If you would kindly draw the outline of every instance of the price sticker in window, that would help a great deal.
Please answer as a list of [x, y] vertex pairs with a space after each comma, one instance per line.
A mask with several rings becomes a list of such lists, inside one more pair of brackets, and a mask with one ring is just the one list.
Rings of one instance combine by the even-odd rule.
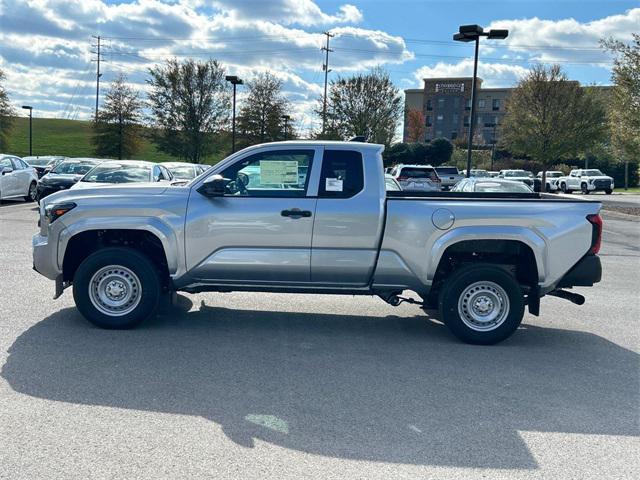
[[343, 180], [335, 178], [326, 178], [325, 187], [325, 191], [329, 191], [342, 192], [343, 190]]

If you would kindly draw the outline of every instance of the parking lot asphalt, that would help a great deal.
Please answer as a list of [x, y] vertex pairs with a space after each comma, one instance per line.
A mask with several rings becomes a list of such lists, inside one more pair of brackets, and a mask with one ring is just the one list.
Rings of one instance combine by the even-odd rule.
[[557, 298], [543, 298], [540, 318], [527, 315], [520, 330], [504, 343], [489, 347], [470, 346], [457, 342], [440, 323], [427, 317], [417, 306], [392, 307], [375, 298], [247, 293], [180, 295], [180, 306], [133, 331], [103, 331], [89, 325], [74, 308], [70, 290], [53, 302], [53, 284], [31, 270], [30, 239], [37, 226], [33, 204], [5, 203], [0, 206], [0, 479], [63, 478], [372, 479], [463, 478], [635, 478], [640, 468], [640, 295], [640, 222], [604, 214], [603, 281], [593, 288], [575, 289], [588, 299], [582, 308]]

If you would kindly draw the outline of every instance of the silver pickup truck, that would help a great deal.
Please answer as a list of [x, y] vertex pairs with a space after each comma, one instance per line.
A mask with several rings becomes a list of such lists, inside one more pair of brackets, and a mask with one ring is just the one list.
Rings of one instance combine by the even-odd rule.
[[[257, 145], [232, 155], [184, 186], [139, 185], [91, 188], [58, 192], [40, 202], [40, 232], [33, 237], [34, 269], [56, 282], [56, 298], [71, 284], [77, 309], [91, 322], [104, 328], [130, 328], [154, 314], [162, 300], [177, 291], [198, 292], [256, 291], [366, 295], [376, 295], [393, 306], [407, 300], [428, 309], [439, 308], [439, 317], [463, 342], [493, 344], [510, 336], [520, 324], [526, 307], [537, 316], [542, 295], [554, 295], [582, 304], [584, 297], [562, 289], [593, 284], [601, 280], [599, 252], [602, 227], [599, 203], [566, 197], [534, 193], [479, 193], [386, 191], [381, 145], [351, 142], [297, 141]], [[403, 291], [414, 291], [414, 297], [402, 297]]]

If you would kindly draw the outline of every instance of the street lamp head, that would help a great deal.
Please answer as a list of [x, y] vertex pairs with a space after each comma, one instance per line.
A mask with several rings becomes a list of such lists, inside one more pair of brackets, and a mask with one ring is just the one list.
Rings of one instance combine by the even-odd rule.
[[465, 34], [461, 33], [457, 33], [453, 35], [453, 40], [455, 41], [468, 42], [474, 41], [477, 37], [478, 36], [468, 36]]
[[478, 25], [474, 24], [475, 25], [463, 25], [459, 27], [459, 33], [474, 37], [482, 35], [484, 31], [482, 27]]
[[235, 85], [239, 85], [243, 84], [243, 80], [241, 79], [237, 76], [225, 76], [225, 80]]
[[33, 107], [28, 105], [24, 105], [23, 104], [22, 109], [32, 110], [33, 108]]
[[508, 30], [506, 29], [491, 29], [488, 33], [487, 38], [490, 39], [503, 39], [507, 38], [508, 34]]

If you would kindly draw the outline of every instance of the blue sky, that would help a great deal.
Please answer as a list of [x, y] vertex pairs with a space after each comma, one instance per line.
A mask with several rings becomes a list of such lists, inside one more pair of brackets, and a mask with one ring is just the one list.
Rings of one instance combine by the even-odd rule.
[[313, 111], [322, 91], [323, 31], [329, 30], [337, 36], [332, 39], [331, 78], [381, 66], [389, 71], [398, 88], [419, 88], [424, 77], [471, 75], [472, 45], [452, 42], [451, 37], [460, 24], [472, 23], [511, 30], [507, 41], [483, 41], [479, 74], [487, 86], [514, 86], [533, 62], [560, 63], [571, 77], [584, 83], [608, 84], [612, 58], [597, 47], [599, 38], [611, 36], [624, 41], [640, 30], [640, 1], [604, 0], [400, 1], [378, 0], [361, 1], [273, 0], [0, 0], [0, 68], [7, 74], [6, 87], [16, 105], [26, 102], [34, 105], [36, 116], [85, 119], [91, 117], [95, 92], [95, 65], [91, 51], [92, 35], [104, 36], [103, 88], [118, 74], [123, 72], [144, 97], [146, 70], [169, 57], [218, 58], [230, 72], [249, 80], [258, 72], [269, 71], [282, 79], [285, 92], [292, 102], [298, 128], [304, 132], [317, 126]]

